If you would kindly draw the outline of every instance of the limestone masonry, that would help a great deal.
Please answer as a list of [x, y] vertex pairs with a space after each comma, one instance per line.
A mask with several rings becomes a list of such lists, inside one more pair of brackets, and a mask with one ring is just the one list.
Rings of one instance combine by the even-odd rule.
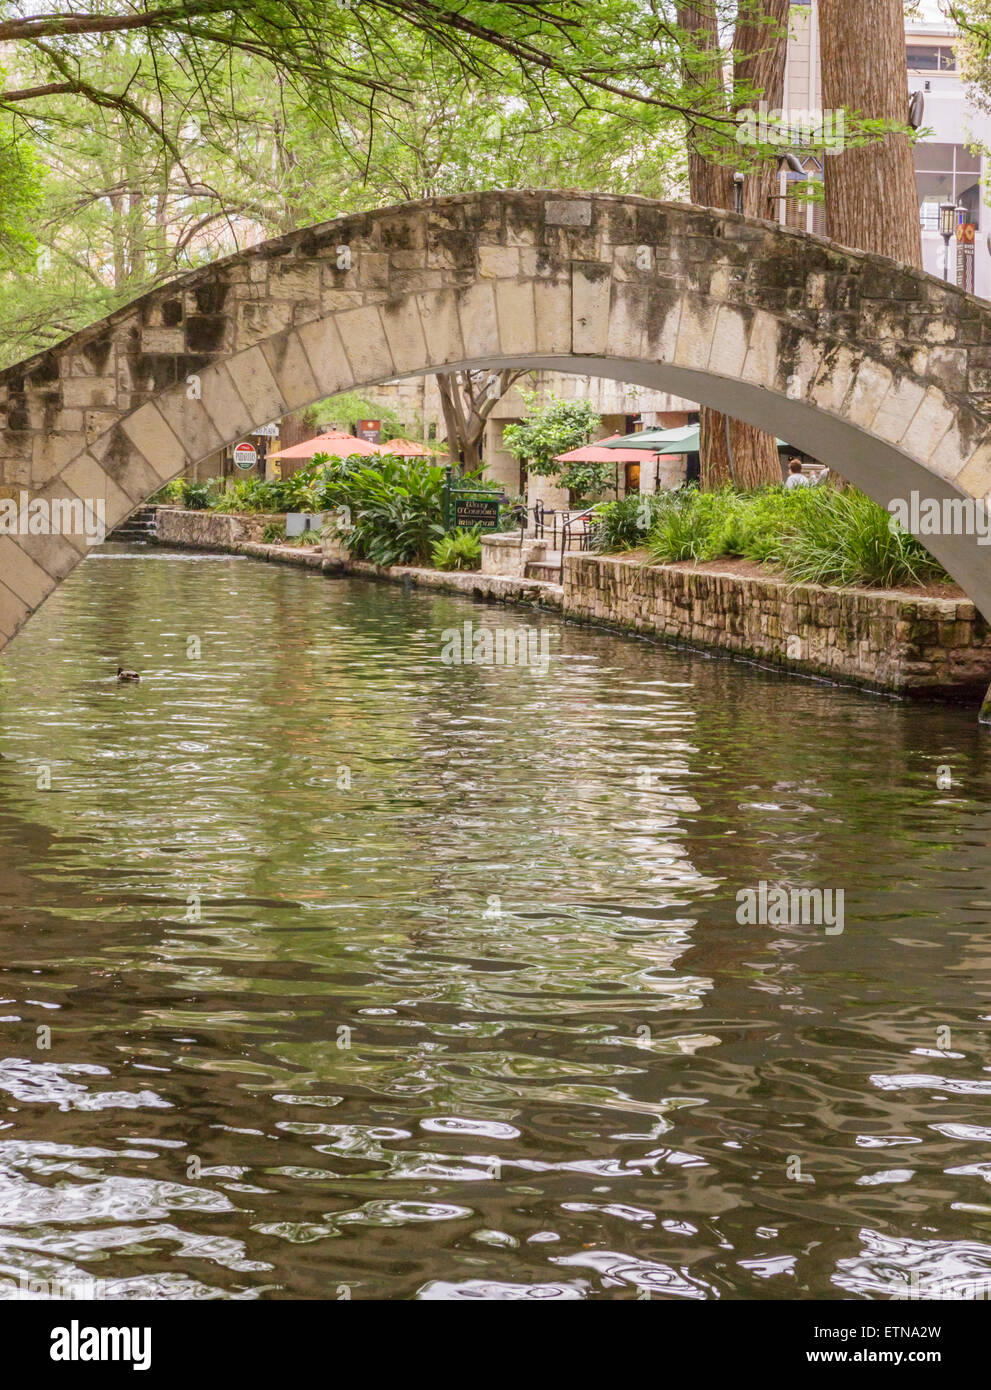
[[[406, 375], [466, 365], [527, 365], [617, 377], [707, 403], [773, 431], [838, 469], [882, 504], [908, 495], [982, 497], [991, 490], [991, 306], [919, 271], [802, 233], [714, 210], [631, 197], [531, 191], [463, 195], [348, 217], [259, 245], [169, 283], [64, 342], [0, 374], [0, 486], [48, 498], [102, 499], [112, 528], [168, 480], [255, 427], [326, 396]], [[83, 557], [82, 537], [0, 536], [0, 646]], [[984, 613], [991, 616], [991, 562], [972, 535], [934, 538], [932, 549]]]

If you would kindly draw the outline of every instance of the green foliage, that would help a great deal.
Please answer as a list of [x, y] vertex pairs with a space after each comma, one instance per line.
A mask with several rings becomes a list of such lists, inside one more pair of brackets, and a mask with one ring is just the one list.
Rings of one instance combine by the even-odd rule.
[[210, 506], [212, 498], [212, 483], [195, 482], [184, 478], [174, 481], [178, 482], [178, 499], [183, 507], [190, 510], [205, 510]]
[[949, 578], [933, 555], [908, 532], [892, 525], [891, 515], [860, 492], [822, 488], [814, 506], [801, 509], [798, 526], [784, 556], [786, 570], [793, 579], [809, 582], [893, 587], [943, 581]]
[[536, 391], [520, 390], [526, 413], [520, 423], [507, 426], [503, 433], [503, 447], [515, 458], [526, 461], [530, 472], [543, 476], [561, 475], [566, 467], [555, 462], [556, 455], [574, 450], [588, 443], [601, 420], [592, 403], [583, 398], [564, 400], [549, 392], [542, 401]]
[[[72, 20], [73, 32], [58, 34], [59, 8], [37, 20], [51, 29], [45, 42], [14, 40], [9, 110], [32, 130], [44, 199], [40, 217], [6, 219], [35, 230], [44, 254], [34, 271], [0, 282], [1, 360], [9, 363], [48, 345], [175, 275], [254, 241], [337, 216], [408, 200], [497, 187], [581, 187], [666, 197], [686, 196], [678, 39], [636, 0], [594, 0], [596, 20], [586, 22], [587, 0], [463, 1], [454, 9], [416, 1], [398, 10], [391, 0], [295, 0], [288, 6], [253, 0], [226, 9], [214, 0], [189, 0], [125, 16], [140, 27], [114, 32], [115, 6], [102, 1]], [[386, 437], [404, 432], [388, 410], [355, 398], [356, 414], [382, 417]], [[15, 208], [4, 187], [0, 210]]]
[[286, 540], [286, 529], [284, 524], [272, 521], [266, 524], [262, 531], [262, 542], [268, 544], [277, 544]]
[[503, 532], [518, 531], [526, 522], [528, 510], [526, 497], [522, 495], [508, 497], [508, 501], [501, 506], [498, 531]]
[[384, 566], [428, 562], [434, 542], [444, 535], [442, 494], [445, 480], [445, 469], [422, 458], [405, 459], [384, 456], [356, 468], [346, 476], [328, 485], [328, 496], [334, 506], [348, 509], [351, 529], [341, 531], [341, 539], [356, 557]]
[[435, 542], [432, 547], [431, 553], [434, 566], [441, 570], [476, 570], [480, 568], [482, 555], [481, 540], [478, 530], [474, 528], [469, 530], [458, 528], [450, 531]]
[[259, 500], [270, 503], [265, 509], [277, 512], [297, 512], [314, 513], [323, 510], [325, 491], [323, 471], [319, 465], [313, 464], [284, 479], [275, 480], [263, 484], [264, 491]]
[[535, 391], [520, 390], [526, 413], [521, 423], [508, 425], [503, 432], [503, 447], [513, 456], [526, 462], [529, 471], [537, 475], [555, 478], [559, 486], [567, 489], [572, 500], [597, 495], [615, 482], [615, 466], [610, 463], [557, 463], [556, 456], [576, 449], [588, 443], [600, 423], [600, 417], [591, 402], [583, 398], [565, 400], [549, 393], [541, 400]]
[[363, 419], [378, 419], [381, 424], [381, 438], [383, 442], [399, 437], [406, 437], [403, 419], [397, 411], [387, 404], [372, 402], [356, 390], [326, 398], [304, 411], [305, 418], [314, 431], [321, 422], [335, 421], [347, 432], [352, 432], [357, 421]]
[[0, 120], [0, 271], [24, 265], [33, 260], [37, 249], [36, 230], [38, 213], [42, 198], [40, 167], [33, 147], [23, 138], [16, 134], [10, 122]]
[[[776, 568], [797, 581], [826, 584], [891, 587], [916, 585], [948, 578], [940, 565], [918, 540], [893, 526], [889, 513], [855, 489], [840, 491], [827, 485], [789, 490], [778, 485], [742, 492], [728, 486], [711, 493], [689, 488], [658, 494], [647, 539], [648, 552], [654, 561], [710, 561], [724, 556], [739, 557]], [[603, 540], [629, 533], [629, 520], [620, 513], [620, 521], [603, 520]]]
[[183, 479], [178, 478], [170, 481], [148, 499], [149, 505], [167, 505], [181, 502]]
[[648, 534], [666, 504], [666, 492], [650, 494], [632, 494], [622, 499], [599, 504], [595, 511], [595, 522], [597, 547], [604, 552], [613, 552], [633, 549], [644, 545]]

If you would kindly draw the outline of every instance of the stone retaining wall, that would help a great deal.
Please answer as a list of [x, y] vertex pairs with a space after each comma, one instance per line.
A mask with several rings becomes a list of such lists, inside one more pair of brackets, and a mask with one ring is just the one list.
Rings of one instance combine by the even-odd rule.
[[178, 507], [158, 506], [156, 516], [156, 532], [160, 543], [208, 549], [228, 548], [247, 541], [260, 542], [265, 528], [270, 522], [285, 526], [285, 514], [232, 514], [204, 511], [186, 510]]
[[521, 545], [519, 530], [512, 532], [491, 534], [482, 537], [482, 550], [481, 573], [486, 574], [523, 577], [528, 562], [543, 560], [548, 552], [548, 542], [525, 536]]
[[909, 696], [980, 701], [991, 681], [991, 631], [967, 598], [927, 598], [905, 592], [789, 584], [783, 580], [678, 565], [644, 566], [626, 557], [576, 553], [565, 556], [564, 587], [515, 575], [440, 571], [409, 566], [383, 568], [351, 559], [336, 540], [328, 537], [322, 549], [261, 544], [250, 536], [273, 517], [250, 517], [159, 508], [158, 541], [175, 546], [222, 550], [344, 573], [458, 592], [471, 598], [554, 607], [569, 619], [636, 631], [695, 648], [719, 650], [791, 670]]
[[685, 645], [724, 650], [775, 665], [907, 695], [981, 699], [991, 680], [991, 631], [967, 598], [927, 598], [896, 591], [799, 585], [768, 577], [750, 577], [681, 565], [645, 566], [621, 557], [578, 554], [565, 557], [563, 611], [569, 618], [654, 634]]
[[489, 575], [468, 571], [443, 571], [412, 566], [397, 566], [386, 568], [351, 559], [345, 548], [333, 536], [325, 539], [321, 547], [263, 543], [253, 538], [270, 521], [284, 521], [284, 517], [269, 515], [234, 515], [161, 506], [157, 509], [156, 538], [159, 543], [181, 548], [213, 550], [320, 569], [329, 574], [350, 574], [460, 593], [470, 598], [561, 608], [561, 585], [510, 575]]

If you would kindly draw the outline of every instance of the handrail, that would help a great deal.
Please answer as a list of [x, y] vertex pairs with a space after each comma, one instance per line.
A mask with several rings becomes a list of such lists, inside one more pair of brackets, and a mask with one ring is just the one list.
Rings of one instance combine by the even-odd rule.
[[[573, 515], [567, 514], [562, 521], [562, 541], [560, 553], [559, 578], [559, 584], [563, 584], [564, 559], [566, 551], [570, 549], [571, 535], [571, 528], [574, 522], [583, 521], [594, 514], [595, 508], [594, 506]], [[581, 535], [582, 542], [581, 549], [587, 549], [592, 533], [590, 527], [586, 526]]]

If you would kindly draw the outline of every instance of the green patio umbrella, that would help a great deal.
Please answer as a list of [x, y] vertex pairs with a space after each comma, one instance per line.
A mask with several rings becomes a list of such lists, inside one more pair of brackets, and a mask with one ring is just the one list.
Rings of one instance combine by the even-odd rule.
[[[631, 448], [646, 449], [669, 455], [696, 453], [700, 452], [699, 426], [695, 424], [665, 429], [650, 429], [607, 440], [599, 441], [597, 447], [609, 449], [627, 449]], [[780, 439], [776, 440], [778, 447], [786, 447], [786, 441]]]

